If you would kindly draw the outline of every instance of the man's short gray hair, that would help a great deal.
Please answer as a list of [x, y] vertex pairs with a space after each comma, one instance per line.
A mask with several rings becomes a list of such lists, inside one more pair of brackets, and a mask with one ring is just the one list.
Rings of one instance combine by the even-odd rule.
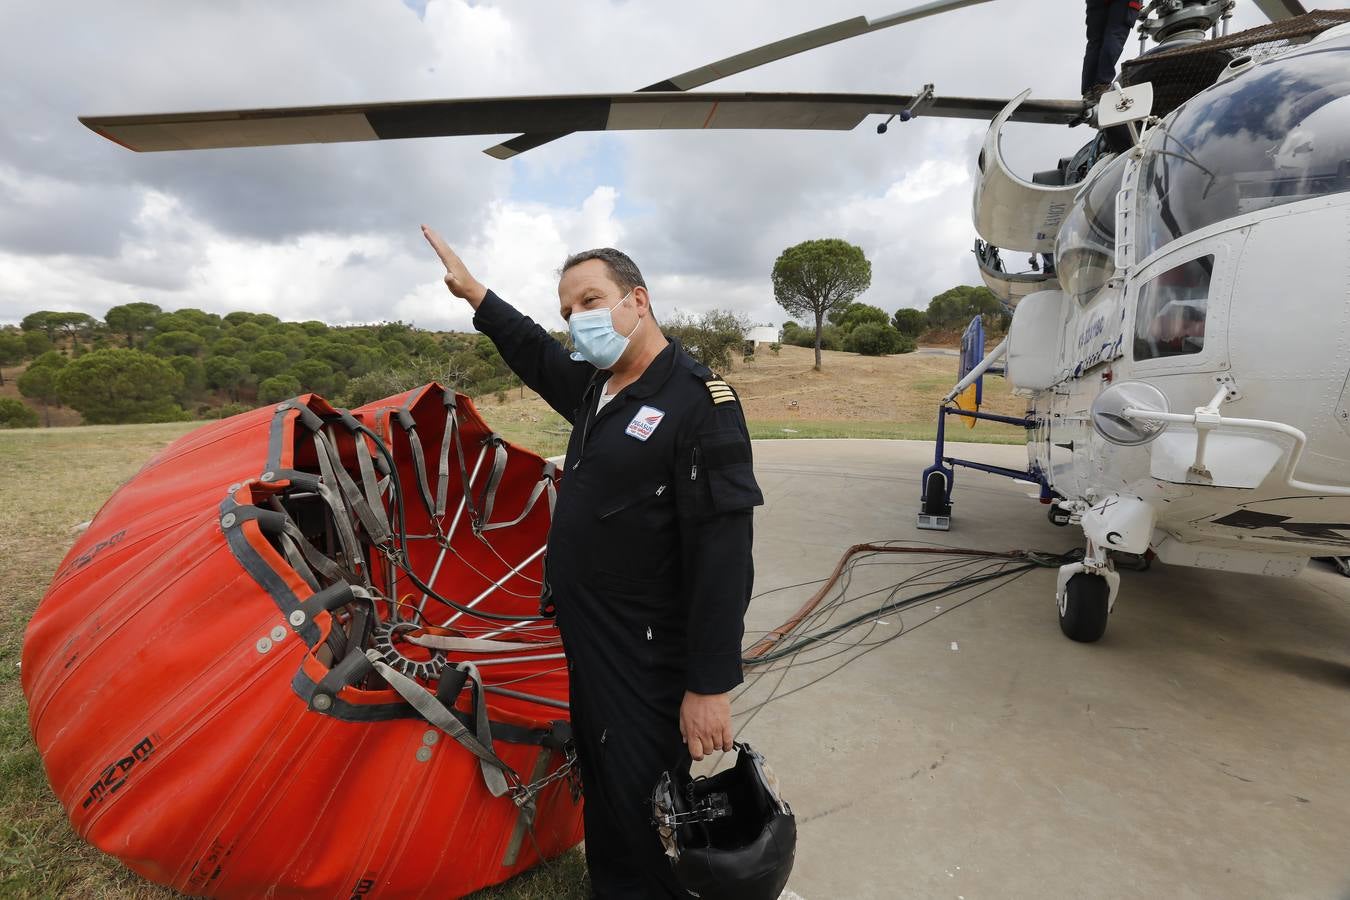
[[638, 286], [647, 287], [640, 270], [628, 255], [616, 249], [607, 247], [582, 251], [568, 256], [558, 273], [559, 277], [569, 269], [579, 264], [590, 260], [597, 259], [605, 263], [611, 278], [620, 289], [626, 294]]

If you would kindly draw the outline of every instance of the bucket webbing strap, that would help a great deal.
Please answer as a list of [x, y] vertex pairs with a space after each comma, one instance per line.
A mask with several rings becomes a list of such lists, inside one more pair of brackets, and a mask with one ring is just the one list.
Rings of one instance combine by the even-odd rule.
[[[314, 434], [315, 446], [324, 480], [337, 485], [350, 509], [354, 512], [373, 542], [378, 545], [385, 543], [389, 537], [387, 525], [380, 522], [375, 515], [367, 499], [343, 466], [336, 447], [336, 441], [330, 429]], [[364, 441], [356, 436], [357, 443], [364, 445]], [[362, 456], [361, 448], [357, 449], [357, 457]]]
[[466, 638], [435, 634], [408, 635], [405, 639], [410, 643], [427, 648], [455, 652], [513, 652], [555, 648], [561, 645], [561, 641], [529, 642], [517, 642], [475, 638]]
[[[491, 523], [487, 522], [492, 506], [490, 493], [483, 520], [477, 530], [482, 532], [515, 526], [525, 520], [532, 511], [540, 496], [547, 495], [550, 515], [550, 522], [556, 503], [556, 487], [555, 483], [556, 465], [546, 461], [541, 477], [532, 490], [521, 513], [514, 519], [505, 522]], [[490, 481], [489, 490], [495, 494], [496, 484]]]
[[461, 477], [461, 491], [468, 491], [465, 462], [458, 422], [456, 400], [454, 393], [447, 393], [444, 398], [447, 411], [442, 443], [438, 459], [438, 479], [436, 497], [436, 514], [439, 518], [445, 514], [448, 500], [450, 465], [450, 456], [452, 447], [457, 453]]
[[321, 477], [316, 483], [316, 489], [321, 497], [329, 507], [336, 532], [349, 568], [353, 573], [364, 572], [363, 557], [348, 508], [340, 494], [334, 487], [337, 482], [337, 475], [332, 461], [328, 454], [326, 443], [319, 432], [315, 432], [314, 437], [316, 454], [321, 472]]
[[487, 529], [486, 523], [490, 520], [495, 502], [495, 496], [503, 475], [508, 459], [508, 451], [504, 440], [494, 433], [488, 439], [492, 443], [494, 451], [493, 463], [484, 488], [483, 499], [479, 506], [478, 514], [472, 517], [473, 530], [477, 533]]
[[347, 574], [331, 559], [318, 550], [308, 539], [285, 511], [267, 510], [257, 507], [238, 507], [234, 514], [241, 520], [256, 520], [259, 528], [265, 532], [290, 539], [308, 564], [321, 575], [333, 582], [348, 581]]
[[284, 532], [279, 536], [278, 541], [287, 560], [290, 565], [313, 591], [320, 591], [320, 585], [313, 571], [305, 560], [303, 554], [291, 536]]
[[478, 758], [486, 786], [494, 797], [504, 796], [508, 789], [507, 776], [508, 772], [516, 782], [520, 781], [513, 771], [492, 749], [486, 704], [482, 697], [482, 686], [475, 669], [467, 664], [461, 664], [460, 668], [468, 673], [475, 685], [477, 714], [474, 733], [458, 720], [448, 707], [413, 679], [399, 672], [380, 659], [378, 651], [371, 649], [366, 651], [367, 658], [381, 676], [425, 719], [449, 735], [458, 743]]
[[[367, 442], [367, 438], [363, 433], [357, 432], [352, 435], [357, 447], [356, 453], [360, 475], [367, 505], [373, 515], [378, 531], [372, 531], [372, 537], [377, 544], [383, 543], [391, 533], [389, 522], [382, 500], [382, 488], [376, 477], [372, 450]], [[379, 532], [383, 533], [384, 537], [378, 537]]]
[[430, 490], [425, 454], [415, 421], [410, 411], [405, 408], [397, 410], [396, 417], [398, 423], [405, 433], [410, 445], [418, 491], [429, 516], [436, 522], [435, 503]]

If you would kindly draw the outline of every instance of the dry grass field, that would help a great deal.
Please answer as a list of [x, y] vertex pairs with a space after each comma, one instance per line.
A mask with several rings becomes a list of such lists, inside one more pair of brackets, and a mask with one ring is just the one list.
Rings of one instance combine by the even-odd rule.
[[[91, 518], [113, 490], [159, 450], [199, 423], [158, 425], [104, 426], [0, 431], [0, 456], [6, 463], [0, 487], [0, 721], [0, 897], [159, 898], [173, 893], [146, 883], [78, 839], [49, 790], [27, 728], [26, 709], [18, 682], [22, 631], [74, 537], [76, 525]], [[915, 354], [877, 359], [827, 352], [822, 373], [811, 372], [812, 352], [803, 348], [783, 347], [777, 356], [764, 349], [753, 363], [736, 365], [725, 377], [738, 388], [755, 437], [875, 437], [931, 439], [936, 403], [954, 381], [955, 358]], [[529, 392], [517, 393], [504, 403], [488, 399], [479, 406], [488, 423], [509, 439], [549, 455], [563, 452], [568, 425]], [[553, 864], [479, 896], [536, 900], [585, 896], [584, 863], [576, 852]], [[998, 379], [987, 384], [987, 407], [998, 412], [1019, 412], [1021, 405]], [[952, 429], [953, 438], [1015, 442], [1021, 439], [1016, 429], [982, 427], [976, 430]]]

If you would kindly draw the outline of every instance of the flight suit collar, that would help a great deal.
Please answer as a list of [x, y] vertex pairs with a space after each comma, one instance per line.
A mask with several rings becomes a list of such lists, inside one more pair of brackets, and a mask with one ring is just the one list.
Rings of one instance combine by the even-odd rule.
[[668, 344], [648, 366], [641, 376], [626, 389], [629, 395], [638, 398], [646, 398], [657, 392], [669, 378], [674, 369], [676, 360], [682, 349], [678, 340], [674, 338], [667, 338]]
[[[677, 360], [684, 351], [678, 340], [668, 336], [668, 345], [652, 360], [639, 378], [625, 388], [594, 417], [598, 420], [621, 405], [619, 401], [620, 397], [643, 399], [651, 396], [661, 389], [669, 379], [675, 368]], [[590, 395], [603, 380], [601, 376], [609, 377], [602, 372], [598, 372], [587, 395], [587, 404], [594, 406]]]

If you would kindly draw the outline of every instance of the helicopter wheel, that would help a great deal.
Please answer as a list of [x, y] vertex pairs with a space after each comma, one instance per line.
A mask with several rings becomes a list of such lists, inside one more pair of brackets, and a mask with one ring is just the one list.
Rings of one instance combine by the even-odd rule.
[[1104, 634], [1108, 623], [1110, 590], [1107, 580], [1100, 575], [1080, 572], [1070, 577], [1058, 602], [1059, 624], [1064, 635], [1077, 642], [1089, 643], [1098, 641]]
[[929, 473], [925, 482], [922, 509], [924, 514], [932, 516], [950, 516], [951, 510], [950, 504], [946, 502], [947, 484], [944, 474], [938, 470]]

